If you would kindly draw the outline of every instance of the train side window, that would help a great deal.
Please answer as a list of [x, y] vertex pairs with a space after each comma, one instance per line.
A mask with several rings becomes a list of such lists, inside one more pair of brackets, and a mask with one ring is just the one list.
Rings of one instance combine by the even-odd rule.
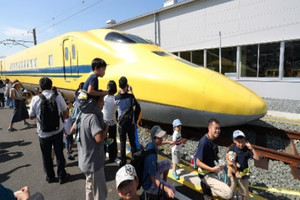
[[259, 50], [259, 67], [258, 71], [259, 77], [278, 77], [279, 73], [279, 63], [280, 47], [280, 43], [270, 43], [268, 44], [260, 44]]
[[76, 49], [74, 44], [72, 44], [72, 59], [75, 59], [76, 57]]
[[68, 47], [65, 47], [65, 60], [66, 60], [70, 59], [68, 57], [69, 54], [68, 51]]
[[49, 55], [48, 58], [48, 62], [49, 66], [53, 66], [53, 55]]
[[37, 66], [38, 68], [38, 59], [36, 57], [34, 63], [36, 68]]
[[300, 42], [299, 40], [297, 41], [287, 41], [285, 44], [284, 59], [284, 67], [283, 76], [286, 77], [300, 77]]

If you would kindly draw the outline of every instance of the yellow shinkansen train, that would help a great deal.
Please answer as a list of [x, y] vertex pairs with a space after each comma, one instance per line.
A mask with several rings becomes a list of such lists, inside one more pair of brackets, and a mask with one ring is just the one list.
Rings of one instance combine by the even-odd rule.
[[38, 85], [40, 78], [46, 76], [52, 79], [54, 85], [67, 97], [72, 97], [80, 82], [84, 82], [91, 73], [91, 61], [96, 57], [104, 59], [108, 64], [105, 76], [99, 79], [99, 87], [105, 90], [108, 80], [114, 80], [117, 84], [120, 76], [126, 76], [133, 89], [136, 97], [140, 103], [143, 111], [143, 119], [170, 124], [175, 117], [181, 120], [184, 126], [197, 127], [207, 127], [207, 123], [210, 118], [215, 118], [219, 120], [222, 126], [240, 125], [259, 118], [266, 114], [266, 105], [264, 100], [248, 89], [236, 82], [218, 73], [203, 67], [197, 66], [182, 59], [139, 37], [119, 31], [107, 29], [98, 29], [85, 32], [70, 32], [0, 60], [0, 76], [2, 80], [6, 78], [12, 80], [17, 79], [22, 82], [27, 90], [31, 90]]

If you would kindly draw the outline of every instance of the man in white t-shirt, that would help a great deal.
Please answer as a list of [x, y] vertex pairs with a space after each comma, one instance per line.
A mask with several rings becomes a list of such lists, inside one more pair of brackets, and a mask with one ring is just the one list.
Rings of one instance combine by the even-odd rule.
[[[64, 143], [63, 142], [63, 121], [59, 118], [59, 126], [58, 130], [56, 130], [49, 132], [43, 132], [41, 128], [41, 121], [40, 117], [41, 111], [41, 104], [42, 100], [40, 96], [39, 95], [32, 97], [31, 105], [29, 113], [29, 119], [36, 119], [37, 125], [37, 133], [39, 137], [40, 146], [42, 154], [43, 159], [43, 163], [46, 174], [46, 180], [48, 183], [57, 182], [57, 177], [56, 179], [51, 156], [52, 146], [53, 146], [57, 160], [57, 173], [58, 179], [60, 184], [64, 183], [69, 175], [65, 170], [65, 160], [63, 152]], [[45, 77], [41, 78], [39, 83], [42, 90], [42, 94], [49, 100], [53, 94], [51, 90], [52, 86], [52, 82], [50, 78]], [[62, 96], [58, 94], [55, 99], [57, 104], [59, 115], [63, 114], [62, 115], [64, 120], [68, 113], [67, 106]]]

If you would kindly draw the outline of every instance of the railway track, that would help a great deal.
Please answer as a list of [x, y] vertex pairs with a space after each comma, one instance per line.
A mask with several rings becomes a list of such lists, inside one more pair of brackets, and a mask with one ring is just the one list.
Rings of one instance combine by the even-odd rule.
[[[232, 132], [237, 129], [239, 129], [248, 133], [250, 130], [255, 133], [254, 140], [250, 142], [253, 144], [253, 148], [258, 152], [260, 156], [260, 160], [254, 162], [255, 166], [264, 169], [268, 170], [268, 163], [270, 159], [280, 161], [290, 165], [291, 170], [294, 178], [300, 180], [300, 156], [298, 151], [293, 140], [300, 140], [300, 132], [295, 131], [283, 130], [278, 129], [273, 127], [266, 127], [254, 125], [243, 125], [245, 126], [227, 127], [222, 128], [222, 134], [216, 141], [217, 144], [223, 146], [229, 146], [232, 142]], [[194, 128], [184, 127], [184, 135], [189, 139], [198, 140], [207, 132], [207, 128], [199, 129]], [[169, 128], [172, 126], [165, 124], [160, 124], [148, 121], [146, 121], [146, 125], [148, 128], [156, 124], [160, 125], [167, 133], [172, 134], [172, 129]], [[271, 143], [267, 140], [270, 138], [276, 138], [280, 141], [282, 147], [269, 147], [268, 143]]]
[[[281, 161], [290, 165], [291, 171], [294, 178], [300, 180], [300, 156], [298, 151], [293, 140], [300, 140], [300, 132], [284, 130], [277, 129], [251, 125], [247, 125], [249, 129], [255, 130], [256, 134], [256, 142], [253, 147], [260, 155], [261, 159], [259, 161], [255, 161], [255, 166], [268, 170], [268, 163], [269, 159]], [[278, 136], [282, 138], [282, 140], [289, 141], [284, 143], [286, 144], [284, 151], [280, 151], [269, 148], [263, 145], [267, 143], [266, 139], [267, 139], [266, 134], [270, 134], [273, 136]]]
[[[300, 140], [300, 132], [295, 131], [283, 130], [278, 129], [271, 127], [265, 127], [254, 125], [243, 125], [245, 126], [232, 127], [228, 127], [222, 128], [222, 134], [216, 141], [217, 144], [223, 146], [229, 146], [232, 142], [232, 132], [237, 129], [244, 130], [246, 134], [250, 130], [255, 133], [255, 140], [250, 142], [253, 144], [253, 148], [258, 152], [260, 156], [260, 160], [255, 162], [255, 166], [264, 169], [268, 170], [268, 163], [270, 159], [280, 161], [290, 165], [292, 174], [294, 178], [300, 180], [300, 156], [298, 151], [293, 140]], [[208, 131], [205, 128], [199, 129], [184, 127], [185, 136], [189, 139], [198, 140]], [[281, 142], [281, 147], [277, 147], [273, 148], [268, 146], [268, 139], [277, 137]], [[171, 135], [172, 131], [170, 128], [170, 125], [163, 124], [158, 124]], [[147, 120], [147, 124], [150, 126], [155, 125]], [[284, 149], [280, 148], [284, 146]]]

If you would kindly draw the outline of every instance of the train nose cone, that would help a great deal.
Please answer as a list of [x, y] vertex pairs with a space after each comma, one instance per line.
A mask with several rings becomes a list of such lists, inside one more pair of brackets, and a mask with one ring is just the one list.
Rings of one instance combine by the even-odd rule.
[[267, 110], [265, 101], [260, 97], [250, 90], [238, 83], [218, 73], [213, 73], [207, 81], [205, 85], [204, 92], [207, 100], [204, 104], [204, 110], [212, 110], [213, 112], [226, 114], [227, 115], [235, 115], [244, 118], [240, 120], [247, 122], [256, 119], [265, 115]]
[[249, 115], [260, 115], [262, 116], [266, 114], [267, 112], [267, 108], [266, 103], [262, 98], [255, 94], [250, 91], [253, 94], [249, 94], [249, 104], [248, 109]]

